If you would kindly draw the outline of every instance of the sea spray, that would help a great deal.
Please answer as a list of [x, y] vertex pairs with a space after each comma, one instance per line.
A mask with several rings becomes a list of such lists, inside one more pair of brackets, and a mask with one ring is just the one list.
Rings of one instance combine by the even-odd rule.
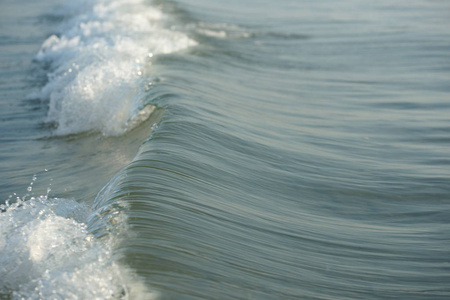
[[86, 221], [91, 213], [90, 208], [71, 199], [49, 198], [45, 196], [36, 197], [24, 201], [19, 198], [15, 203], [2, 205], [0, 216], [0, 233], [2, 237], [0, 244], [0, 294], [9, 295], [14, 299], [48, 299], [53, 298], [76, 299], [124, 299], [144, 297], [151, 299], [157, 295], [150, 291], [127, 268], [114, 261], [112, 254], [113, 236], [101, 239], [97, 239], [87, 230]]

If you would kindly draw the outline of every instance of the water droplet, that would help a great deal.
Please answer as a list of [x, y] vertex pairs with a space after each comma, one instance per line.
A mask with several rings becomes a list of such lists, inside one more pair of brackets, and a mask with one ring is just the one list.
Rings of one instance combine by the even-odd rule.
[[151, 128], [152, 131], [157, 129], [159, 125], [157, 124], [159, 123], [154, 123]]

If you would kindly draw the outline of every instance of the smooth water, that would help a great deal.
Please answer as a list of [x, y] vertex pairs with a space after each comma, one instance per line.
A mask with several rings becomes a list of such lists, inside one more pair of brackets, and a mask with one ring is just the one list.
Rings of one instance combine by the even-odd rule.
[[450, 138], [450, 4], [446, 1], [329, 1], [236, 1], [224, 2], [197, 0], [159, 1], [90, 0], [33, 2], [4, 0], [0, 5], [0, 121], [2, 133], [0, 140], [0, 205], [0, 298], [11, 299], [373, 299], [448, 299], [450, 295]]

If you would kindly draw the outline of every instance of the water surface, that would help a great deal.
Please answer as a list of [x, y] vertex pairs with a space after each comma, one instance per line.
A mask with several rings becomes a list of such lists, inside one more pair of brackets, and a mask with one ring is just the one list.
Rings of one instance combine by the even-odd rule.
[[2, 106], [1, 171], [0, 187], [4, 200], [24, 199], [22, 206], [7, 206], [0, 215], [4, 240], [0, 245], [2, 256], [0, 290], [6, 297], [120, 298], [201, 299], [443, 299], [450, 297], [449, 240], [449, 100], [450, 59], [449, 4], [445, 1], [407, 1], [367, 3], [363, 1], [233, 1], [224, 3], [198, 0], [160, 1], [76, 1], [63, 5], [54, 0], [31, 5], [24, 1], [2, 3], [0, 102]]

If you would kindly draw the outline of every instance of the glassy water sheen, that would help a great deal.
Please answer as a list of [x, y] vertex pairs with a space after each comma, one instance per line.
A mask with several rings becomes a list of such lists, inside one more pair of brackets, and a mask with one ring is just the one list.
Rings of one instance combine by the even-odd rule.
[[127, 0], [91, 0], [57, 1], [5, 0], [0, 3], [0, 173], [0, 299], [450, 299], [450, 2], [442, 0], [385, 1], [283, 1]]

